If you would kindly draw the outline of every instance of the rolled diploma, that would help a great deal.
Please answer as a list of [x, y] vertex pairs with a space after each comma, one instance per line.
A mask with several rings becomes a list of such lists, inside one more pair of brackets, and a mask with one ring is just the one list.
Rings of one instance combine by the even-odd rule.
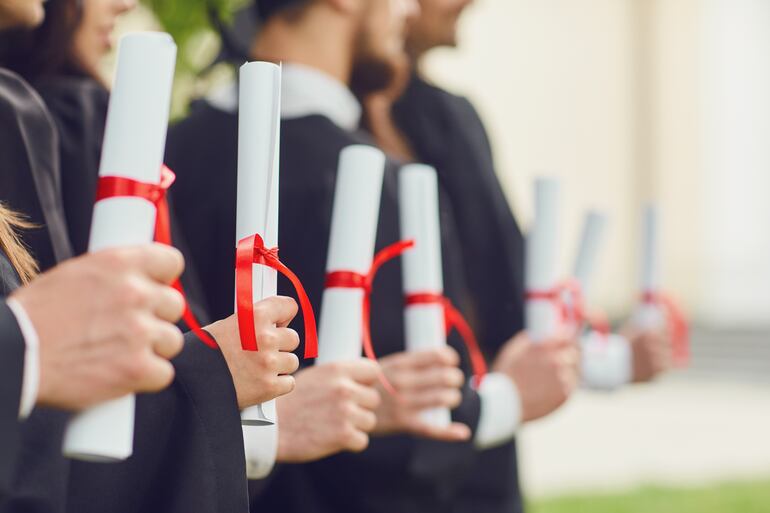
[[584, 296], [588, 293], [599, 250], [601, 246], [607, 222], [607, 217], [605, 213], [593, 210], [586, 214], [584, 225], [573, 272], [573, 277], [579, 282]]
[[[607, 221], [607, 217], [604, 213], [592, 210], [586, 214], [582, 233], [573, 271], [573, 278], [579, 283], [583, 297], [586, 298], [587, 296], [591, 278]], [[565, 301], [569, 302], [572, 297], [565, 293]], [[583, 329], [579, 326], [574, 326], [575, 329]]]
[[[659, 213], [656, 205], [651, 203], [644, 207], [642, 218], [642, 229], [640, 263], [640, 283], [642, 293], [649, 292], [656, 292], [660, 290], [660, 264], [659, 241]], [[638, 307], [633, 317], [634, 323], [642, 329], [661, 329], [665, 324], [665, 314], [659, 306], [642, 302]]]
[[[352, 145], [341, 150], [336, 181], [326, 271], [350, 271], [366, 274], [371, 267], [375, 246], [386, 155], [374, 147], [362, 145]], [[333, 288], [324, 290], [319, 323], [319, 351], [318, 364], [339, 361], [348, 361], [360, 358], [362, 353], [362, 304], [364, 291], [360, 289]]]
[[[526, 285], [527, 291], [543, 292], [550, 291], [557, 285], [557, 271], [559, 196], [559, 182], [552, 178], [538, 178], [535, 183], [535, 216], [527, 239], [526, 250]], [[531, 299], [526, 302], [526, 319], [528, 334], [535, 343], [554, 335], [560, 322], [558, 309], [552, 300]]]
[[[403, 167], [399, 175], [399, 187], [401, 239], [415, 241], [415, 247], [402, 255], [402, 264], [405, 294], [418, 293], [431, 293], [443, 295], [443, 276], [437, 178], [435, 168], [420, 164], [412, 164]], [[446, 337], [443, 306], [439, 304], [425, 304], [405, 306], [405, 332], [406, 350], [411, 351], [418, 351], [446, 346]], [[451, 422], [451, 415], [448, 408], [437, 408], [423, 411], [422, 416], [424, 421], [436, 426], [448, 426]]]
[[[281, 70], [278, 65], [266, 62], [251, 62], [243, 65], [240, 70], [238, 164], [236, 236], [236, 242], [255, 233], [261, 235], [267, 248], [277, 247], [278, 243], [278, 212], [280, 125], [280, 102]], [[266, 477], [273, 468], [277, 454], [278, 432], [275, 399], [257, 406], [246, 408], [241, 413], [248, 479], [260, 479]], [[253, 274], [253, 302], [277, 295], [277, 271], [254, 263]]]
[[[176, 55], [176, 46], [169, 34], [148, 32], [130, 34], [122, 38], [119, 46], [116, 73], [110, 98], [99, 172], [99, 176], [120, 176], [148, 183], [159, 183], [165, 144]], [[93, 407], [77, 415], [70, 422], [64, 435], [63, 452], [67, 457], [89, 461], [121, 461], [132, 455], [133, 447], [135, 396], [129, 395]], [[152, 203], [140, 198], [109, 198], [95, 204], [89, 243], [89, 251], [151, 243], [153, 241], [156, 209]]]

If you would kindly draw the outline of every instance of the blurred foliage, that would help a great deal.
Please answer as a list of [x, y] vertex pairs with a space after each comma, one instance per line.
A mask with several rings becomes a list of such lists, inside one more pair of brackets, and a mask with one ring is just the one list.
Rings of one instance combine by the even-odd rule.
[[531, 501], [527, 510], [531, 513], [711, 513], [767, 513], [770, 509], [770, 481], [728, 483], [694, 488], [680, 488], [653, 486], [648, 486], [624, 493], [588, 494], [567, 495]]
[[212, 83], [221, 80], [221, 73], [201, 80], [200, 73], [208, 69], [219, 53], [220, 47], [220, 39], [212, 24], [212, 13], [227, 23], [236, 11], [254, 0], [142, 0], [143, 5], [151, 11], [161, 29], [172, 35], [178, 47], [177, 65], [172, 106], [172, 118], [177, 119], [186, 113], [190, 99], [205, 93], [211, 87]]

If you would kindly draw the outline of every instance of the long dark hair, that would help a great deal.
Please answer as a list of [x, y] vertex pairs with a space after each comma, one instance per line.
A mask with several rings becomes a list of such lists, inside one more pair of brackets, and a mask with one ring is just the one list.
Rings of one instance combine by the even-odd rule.
[[32, 30], [17, 29], [0, 32], [0, 65], [14, 71], [31, 82], [52, 74], [83, 74], [78, 65], [73, 59], [72, 48], [74, 36], [82, 15], [82, 0], [48, 0], [45, 4], [45, 19], [42, 25]]

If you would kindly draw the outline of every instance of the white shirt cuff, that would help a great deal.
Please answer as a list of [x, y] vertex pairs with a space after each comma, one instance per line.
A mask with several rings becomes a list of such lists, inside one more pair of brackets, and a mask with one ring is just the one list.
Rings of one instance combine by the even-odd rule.
[[582, 357], [581, 368], [584, 387], [606, 390], [613, 390], [631, 382], [632, 374], [632, 352], [630, 342], [623, 336], [616, 334], [610, 334], [605, 336], [593, 331], [581, 338]]
[[16, 319], [25, 342], [25, 351], [22, 386], [19, 413], [19, 419], [26, 419], [31, 413], [37, 400], [40, 376], [39, 345], [39, 337], [28, 315], [20, 303], [12, 298], [7, 298], [6, 303]]
[[477, 391], [481, 400], [481, 406], [480, 417], [474, 440], [475, 446], [479, 449], [488, 449], [502, 444], [512, 439], [521, 422], [521, 405], [519, 393], [513, 381], [506, 375], [502, 373], [489, 373], [484, 378]]

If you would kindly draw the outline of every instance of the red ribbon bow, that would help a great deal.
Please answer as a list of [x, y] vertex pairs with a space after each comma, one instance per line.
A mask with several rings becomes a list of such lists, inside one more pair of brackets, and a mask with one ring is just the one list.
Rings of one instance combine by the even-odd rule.
[[413, 293], [406, 296], [405, 301], [406, 305], [415, 305], [438, 304], [444, 306], [446, 334], [449, 334], [453, 328], [457, 330], [464, 342], [468, 351], [474, 375], [474, 386], [478, 388], [487, 372], [487, 366], [486, 362], [475, 335], [472, 329], [462, 314], [451, 302], [448, 298], [440, 294], [432, 293], [420, 293]]
[[274, 269], [288, 278], [296, 290], [304, 318], [305, 340], [305, 358], [316, 358], [318, 353], [316, 322], [311, 303], [299, 278], [287, 267], [280, 260], [278, 256], [278, 248], [266, 248], [263, 239], [257, 234], [239, 240], [236, 251], [236, 292], [237, 314], [241, 342], [243, 350], [258, 351], [258, 345], [255, 332], [253, 304], [253, 264], [258, 264]]
[[[364, 275], [353, 271], [334, 271], [327, 274], [325, 288], [345, 288], [364, 289], [362, 316], [362, 340], [365, 355], [375, 362], [377, 358], [372, 343], [370, 322], [371, 314], [371, 295], [373, 282], [377, 272], [385, 263], [401, 255], [407, 250], [412, 248], [415, 244], [413, 240], [396, 242], [376, 253], [369, 271]], [[385, 388], [392, 394], [396, 394], [395, 390], [384, 375], [380, 373], [380, 380]]]
[[[159, 184], [147, 183], [120, 176], [103, 176], [99, 178], [97, 187], [96, 202], [114, 197], [133, 197], [145, 199], [153, 204], [157, 208], [156, 216], [154, 240], [163, 244], [172, 245], [169, 208], [166, 196], [168, 190], [175, 180], [175, 174], [164, 164], [161, 169], [161, 179]], [[216, 341], [207, 333], [201, 327], [190, 308], [185, 297], [185, 309], [182, 317], [185, 322], [203, 343], [214, 349], [218, 348]], [[178, 279], [171, 285], [184, 296], [184, 292], [180, 280]]]
[[[553, 289], [541, 291], [535, 290], [527, 291], [525, 298], [528, 300], [540, 300], [553, 302], [559, 310], [562, 323], [571, 322], [579, 327], [587, 323], [594, 330], [606, 338], [610, 332], [610, 326], [604, 315], [596, 317], [589, 317], [586, 311], [582, 289], [579, 282], [575, 279], [571, 278], [564, 281], [556, 285]], [[570, 297], [570, 302], [565, 301], [565, 297]]]
[[682, 368], [688, 364], [690, 355], [689, 331], [689, 327], [687, 319], [684, 313], [676, 301], [670, 296], [664, 292], [656, 291], [647, 291], [642, 294], [642, 300], [644, 304], [656, 305], [663, 309], [666, 314], [671, 335], [672, 345], [672, 354], [675, 365]]

